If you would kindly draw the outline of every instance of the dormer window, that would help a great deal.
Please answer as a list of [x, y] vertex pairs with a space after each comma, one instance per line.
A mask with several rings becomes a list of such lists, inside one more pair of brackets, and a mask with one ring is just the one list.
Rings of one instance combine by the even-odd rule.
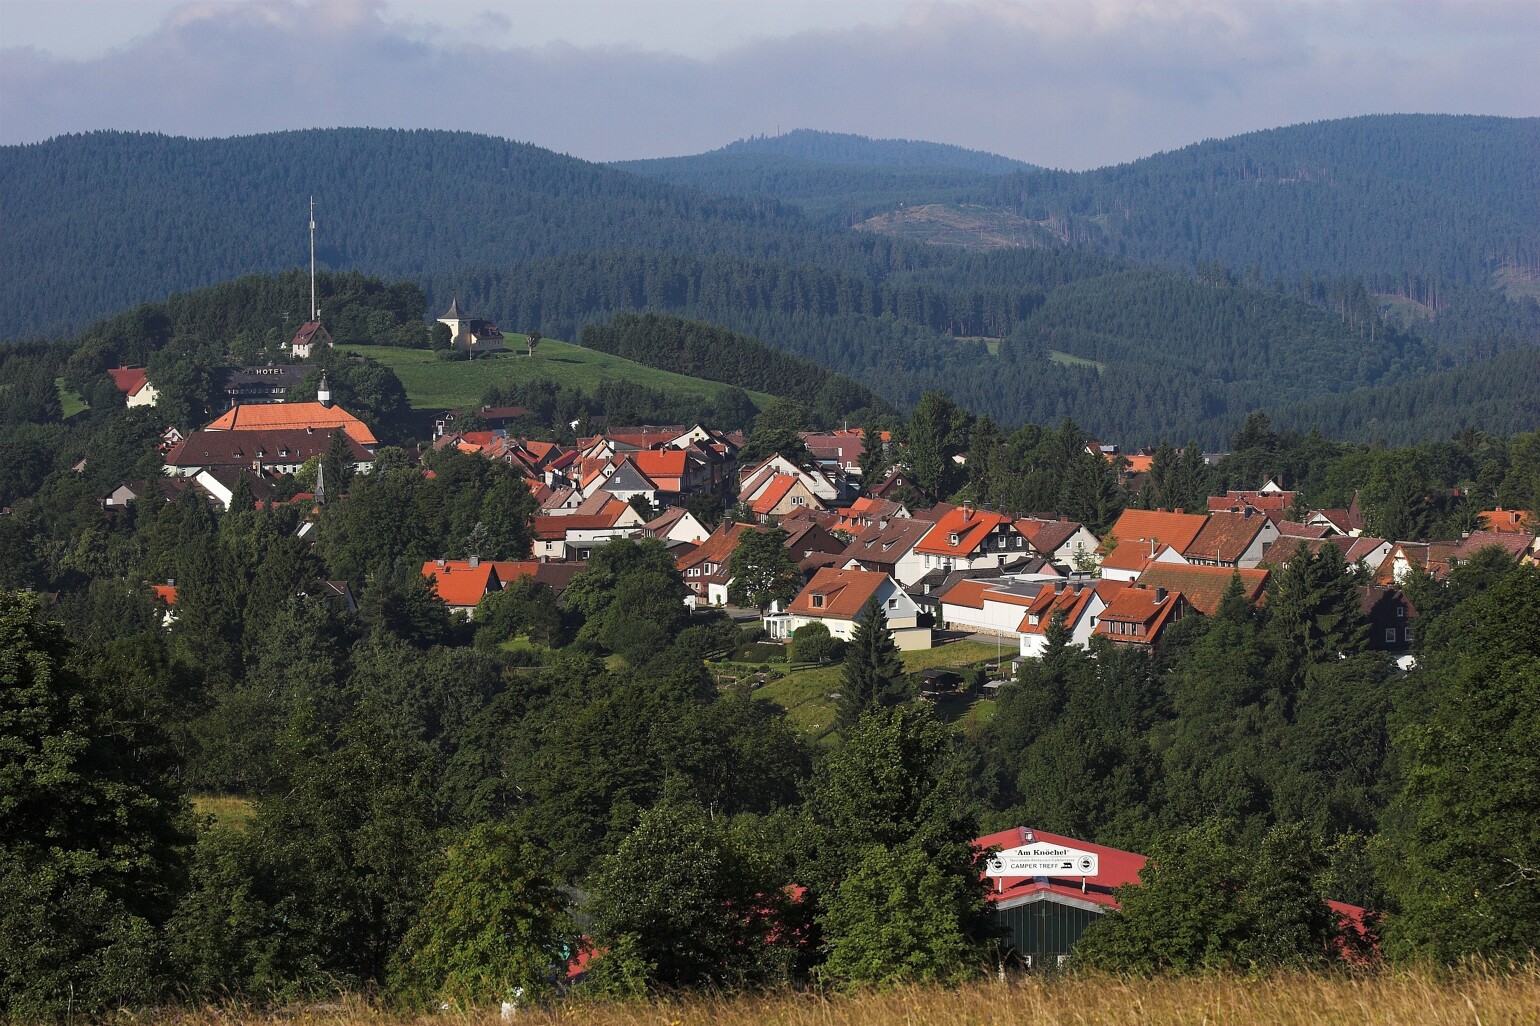
[[955, 546], [959, 544], [959, 536], [955, 533], [949, 534], [949, 545]]
[[811, 604], [813, 608], [824, 608], [824, 594], [815, 594], [811, 596]]

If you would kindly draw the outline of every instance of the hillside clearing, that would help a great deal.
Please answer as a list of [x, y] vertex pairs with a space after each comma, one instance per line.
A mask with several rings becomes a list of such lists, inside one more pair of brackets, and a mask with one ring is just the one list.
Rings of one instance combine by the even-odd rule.
[[[479, 404], [489, 386], [518, 384], [537, 378], [547, 378], [592, 394], [603, 381], [621, 380], [678, 395], [710, 398], [733, 386], [647, 367], [635, 362], [549, 338], [540, 340], [533, 358], [524, 353], [525, 335], [507, 335], [509, 350], [467, 361], [440, 361], [433, 351], [369, 345], [339, 345], [342, 352], [367, 356], [392, 369], [400, 379], [414, 410], [457, 408]], [[774, 398], [766, 393], [748, 392], [756, 406], [763, 407]]]

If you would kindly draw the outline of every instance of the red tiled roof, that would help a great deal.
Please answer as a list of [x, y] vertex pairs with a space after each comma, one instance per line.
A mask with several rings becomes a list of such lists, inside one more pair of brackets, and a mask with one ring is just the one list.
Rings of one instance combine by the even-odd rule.
[[[1148, 645], [1156, 642], [1165, 625], [1177, 618], [1184, 603], [1184, 597], [1180, 591], [1169, 592], [1163, 600], [1157, 600], [1156, 590], [1130, 586], [1118, 594], [1101, 613], [1095, 630], [1096, 634], [1106, 637], [1115, 642]], [[1116, 633], [1109, 628], [1114, 622], [1141, 625], [1142, 630], [1136, 633]]]
[[688, 455], [685, 451], [677, 449], [665, 449], [661, 450], [649, 450], [630, 454], [629, 458], [635, 467], [649, 478], [661, 485], [665, 479], [670, 479], [670, 484], [677, 485], [687, 472], [688, 466]]
[[1481, 511], [1477, 516], [1483, 530], [1491, 532], [1535, 535], [1536, 531], [1536, 518], [1532, 512], [1521, 510], [1505, 510], [1500, 507], [1494, 510]]
[[1000, 527], [1006, 525], [1014, 526], [1009, 518], [999, 513], [974, 510], [968, 507], [957, 507], [941, 518], [914, 549], [921, 554], [952, 556], [970, 555]]
[[1265, 516], [1233, 512], [1215, 512], [1210, 514], [1192, 541], [1180, 551], [1189, 559], [1212, 559], [1220, 563], [1235, 563], [1249, 548], [1258, 534], [1269, 521]]
[[1102, 567], [1116, 569], [1141, 569], [1154, 551], [1158, 552], [1160, 546], [1170, 546], [1180, 553], [1187, 548], [1203, 527], [1207, 519], [1204, 515], [1140, 510], [1125, 510], [1107, 536], [1117, 539], [1118, 544], [1103, 560]]
[[1163, 587], [1172, 592], [1180, 592], [1193, 608], [1207, 616], [1216, 613], [1234, 574], [1240, 574], [1246, 600], [1254, 605], [1260, 601], [1270, 574], [1267, 569], [1245, 569], [1156, 562], [1149, 565], [1139, 576], [1137, 583], [1148, 589]]
[[[817, 571], [812, 580], [793, 600], [787, 609], [788, 613], [804, 616], [849, 620], [854, 620], [867, 602], [889, 578], [888, 574], [870, 571], [824, 568]], [[814, 596], [821, 596], [821, 605], [814, 605]]]
[[767, 514], [773, 511], [776, 505], [781, 502], [799, 481], [794, 475], [776, 474], [771, 479], [759, 496], [753, 502], [751, 509], [758, 514]]
[[952, 587], [936, 596], [937, 601], [947, 604], [982, 610], [986, 592], [999, 581], [993, 579], [963, 578], [954, 583]]
[[174, 606], [177, 601], [177, 588], [173, 585], [152, 585], [151, 587], [153, 592], [158, 599], [169, 606]]
[[341, 427], [351, 438], [366, 446], [377, 445], [377, 440], [366, 424], [353, 415], [335, 405], [325, 406], [318, 402], [287, 402], [267, 404], [237, 404], [205, 427], [207, 431], [241, 431], [257, 429], [299, 429], [312, 428], [318, 433]]
[[490, 562], [484, 562], [473, 568], [468, 561], [445, 560], [442, 565], [432, 560], [423, 563], [422, 574], [433, 582], [437, 595], [448, 605], [454, 607], [474, 607], [488, 593], [500, 587], [500, 582], [494, 565]]
[[742, 531], [756, 529], [755, 525], [750, 525], [724, 521], [699, 547], [678, 559], [677, 565], [681, 572], [703, 563], [724, 564], [735, 549]]
[[1045, 587], [1027, 610], [1017, 628], [1019, 634], [1041, 634], [1046, 632], [1055, 614], [1062, 612], [1066, 626], [1072, 626], [1079, 620], [1085, 608], [1097, 594], [1095, 587], [1067, 587], [1062, 591], [1056, 591], [1051, 587]]
[[131, 368], [121, 368], [109, 369], [107, 372], [111, 377], [116, 388], [126, 396], [131, 397], [136, 394], [147, 382], [147, 369], [143, 367]]

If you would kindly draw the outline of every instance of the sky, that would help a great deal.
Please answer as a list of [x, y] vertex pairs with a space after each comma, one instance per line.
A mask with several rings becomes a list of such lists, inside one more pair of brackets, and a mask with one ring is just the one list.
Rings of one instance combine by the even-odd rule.
[[508, 137], [595, 161], [700, 153], [746, 136], [805, 128], [952, 143], [1050, 166], [1077, 169], [1121, 162], [1200, 140], [1307, 121], [1372, 113], [1540, 114], [1540, 0], [677, 0], [0, 0], [0, 143], [15, 144], [101, 128], [219, 137], [309, 127], [358, 126], [460, 129]]

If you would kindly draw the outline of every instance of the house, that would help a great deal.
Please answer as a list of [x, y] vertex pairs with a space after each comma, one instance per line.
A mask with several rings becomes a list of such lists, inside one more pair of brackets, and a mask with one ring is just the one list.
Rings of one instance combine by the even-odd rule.
[[1016, 527], [1026, 538], [1031, 548], [1038, 554], [1062, 566], [1078, 569], [1088, 569], [1099, 560], [1098, 552], [1101, 542], [1095, 535], [1078, 522], [1060, 518], [1054, 519], [1032, 517], [1016, 520]]
[[847, 508], [838, 512], [837, 530], [855, 535], [874, 525], [881, 525], [893, 519], [910, 519], [911, 515], [908, 509], [900, 503], [874, 497], [862, 497], [857, 499]]
[[298, 359], [309, 359], [316, 350], [334, 347], [334, 340], [327, 330], [317, 319], [303, 323], [286, 347], [292, 356]]
[[533, 553], [537, 559], [564, 561], [587, 561], [594, 550], [617, 538], [644, 537], [644, 521], [640, 513], [628, 503], [606, 493], [598, 492], [571, 512], [559, 515], [536, 515], [533, 519]]
[[1325, 545], [1333, 545], [1342, 550], [1347, 571], [1351, 572], [1362, 566], [1371, 576], [1378, 571], [1391, 550], [1391, 544], [1385, 540], [1364, 535], [1354, 536], [1331, 533], [1319, 538], [1297, 537], [1284, 534], [1270, 548], [1261, 565], [1276, 568], [1282, 567], [1301, 552], [1317, 555]]
[[964, 686], [964, 680], [961, 674], [944, 668], [934, 667], [922, 671], [920, 683], [920, 698], [925, 701], [936, 702], [965, 697], [967, 692]]
[[505, 588], [525, 580], [533, 580], [548, 587], [558, 597], [567, 589], [573, 578], [586, 569], [586, 564], [581, 562], [544, 562], [537, 560], [522, 560], [518, 561], [488, 561], [497, 574], [501, 587]]
[[1172, 549], [1174, 561], [1181, 561], [1181, 555], [1192, 543], [1207, 522], [1207, 516], [1177, 512], [1128, 509], [1122, 513], [1102, 544], [1104, 554], [1100, 565], [1103, 578], [1132, 582], [1148, 563], [1160, 557], [1163, 548]]
[[1235, 577], [1240, 576], [1244, 599], [1253, 606], [1261, 603], [1270, 574], [1269, 569], [1255, 568], [1241, 569], [1215, 566], [1157, 562], [1150, 565], [1141, 573], [1136, 584], [1147, 589], [1162, 588], [1170, 592], [1180, 592], [1193, 609], [1205, 615], [1214, 615], [1218, 610], [1224, 595]]
[[687, 603], [693, 606], [706, 605], [720, 606], [727, 604], [727, 562], [736, 547], [742, 531], [760, 529], [756, 526], [724, 521], [700, 546], [678, 559], [677, 565], [690, 593]]
[[[299, 428], [253, 429], [229, 431], [201, 430], [192, 432], [168, 451], [164, 458], [166, 475], [195, 478], [201, 471], [228, 468], [255, 469], [268, 474], [295, 474], [310, 460], [323, 456], [329, 451], [334, 430], [315, 430]], [[356, 472], [368, 472], [374, 461], [373, 452], [348, 434], [343, 433], [351, 463]]]
[[161, 619], [162, 627], [169, 629], [177, 619], [176, 607], [178, 599], [178, 592], [174, 579], [169, 579], [163, 584], [151, 585], [151, 590], [154, 598], [166, 607]]
[[1278, 529], [1267, 516], [1248, 507], [1241, 512], [1215, 512], [1210, 514], [1197, 534], [1181, 552], [1187, 562], [1198, 565], [1252, 569], [1258, 566], [1270, 547], [1280, 537]]
[[1183, 595], [1162, 587], [1146, 588], [1135, 585], [1127, 588], [1117, 594], [1102, 612], [1095, 628], [1095, 634], [1119, 645], [1151, 649], [1157, 645], [1166, 626], [1182, 619], [1189, 607]]
[[969, 571], [952, 571], [935, 595], [939, 606], [938, 624], [953, 630], [999, 635], [1015, 640], [1026, 610], [1034, 604], [1043, 591], [1052, 592], [1056, 582], [1061, 584], [1065, 579], [1055, 574], [1035, 575], [1030, 577], [1014, 576], [978, 577], [968, 576]]
[[799, 478], [807, 490], [825, 506], [837, 506], [846, 498], [855, 494], [844, 475], [800, 466], [783, 456], [776, 454], [751, 467], [739, 471], [739, 495], [741, 501], [752, 501], [752, 497], [757, 496], [771, 477], [778, 475], [790, 475]]
[[711, 532], [691, 513], [683, 507], [675, 507], [667, 508], [657, 517], [643, 526], [644, 536], [658, 538], [671, 545], [680, 544], [700, 545], [709, 537]]
[[813, 622], [825, 624], [832, 636], [848, 641], [852, 639], [858, 617], [868, 601], [874, 598], [884, 606], [889, 630], [897, 647], [902, 651], [929, 649], [931, 645], [931, 629], [917, 626], [918, 610], [912, 600], [890, 575], [868, 571], [826, 568], [820, 570], [787, 607], [785, 613], [773, 612], [765, 616], [765, 624], [772, 637], [786, 640], [800, 627]]
[[132, 408], [157, 405], [158, 400], [158, 392], [148, 380], [146, 368], [141, 367], [133, 368], [122, 367], [107, 370], [115, 386], [125, 397], [127, 407]]
[[919, 496], [922, 500], [929, 501], [928, 497], [914, 484], [908, 471], [902, 467], [894, 467], [883, 480], [867, 487], [866, 491], [873, 497], [891, 499], [906, 489]]
[[1365, 526], [1365, 521], [1359, 507], [1359, 497], [1356, 491], [1347, 509], [1329, 509], [1313, 511], [1306, 519], [1307, 524], [1324, 526], [1338, 534], [1353, 536], [1361, 534]]
[[1068, 643], [1086, 649], [1102, 614], [1113, 597], [1129, 586], [1125, 582], [1098, 580], [1075, 579], [1053, 582], [1052, 587], [1041, 589], [1034, 602], [1027, 608], [1017, 629], [1019, 637], [1019, 653], [1022, 658], [1041, 658], [1048, 646], [1048, 632], [1055, 618], [1061, 616], [1068, 636]]
[[848, 544], [842, 554], [843, 566], [887, 573], [908, 587], [925, 574], [921, 560], [903, 560], [935, 525], [925, 521], [914, 519], [893, 519], [867, 528]]
[[1496, 548], [1516, 560], [1526, 558], [1535, 543], [1535, 539], [1528, 535], [1497, 532], [1473, 532], [1458, 540], [1429, 542], [1396, 542], [1376, 573], [1376, 583], [1400, 586], [1415, 570], [1424, 572], [1441, 581], [1457, 566], [1470, 560], [1481, 550]]
[[440, 559], [424, 562], [421, 573], [432, 582], [436, 593], [452, 612], [469, 618], [474, 616], [475, 608], [486, 595], [501, 589], [502, 585], [494, 565], [473, 557], [464, 561]]
[[976, 569], [988, 566], [1001, 567], [1013, 556], [1024, 556], [1028, 554], [1026, 537], [1009, 516], [994, 512], [977, 510], [967, 504], [952, 509], [938, 520], [899, 566], [900, 579], [916, 580], [931, 569]]
[[861, 461], [865, 452], [864, 429], [856, 428], [823, 433], [811, 432], [798, 432], [809, 451], [821, 467], [847, 474], [859, 474]]
[[339, 427], [352, 439], [371, 453], [379, 442], [370, 429], [362, 420], [342, 408], [332, 405], [324, 377], [317, 401], [249, 404], [239, 404], [226, 411], [202, 429], [206, 432], [235, 432], [269, 430], [298, 430], [326, 436]]
[[453, 296], [450, 308], [436, 320], [448, 326], [451, 333], [451, 343], [454, 348], [472, 353], [500, 351], [504, 348], [504, 336], [495, 323], [482, 319], [471, 318], [461, 312], [457, 298]]
[[822, 503], [801, 476], [777, 473], [765, 478], [754, 487], [745, 489], [740, 495], [740, 502], [746, 505], [763, 523], [787, 515], [801, 508], [822, 508]]
[[193, 483], [209, 496], [213, 504], [223, 511], [229, 510], [240, 483], [244, 482], [248, 490], [259, 507], [272, 502], [277, 495], [277, 488], [270, 478], [249, 466], [220, 466], [202, 469], [193, 476]]
[[1368, 644], [1371, 649], [1396, 653], [1404, 652], [1412, 646], [1412, 622], [1418, 615], [1416, 608], [1400, 589], [1373, 584], [1357, 588], [1360, 610], [1368, 623]]
[[1293, 504], [1298, 493], [1282, 489], [1275, 481], [1269, 480], [1260, 489], [1252, 491], [1238, 490], [1227, 491], [1223, 496], [1209, 497], [1207, 501], [1208, 512], [1243, 512], [1248, 509], [1268, 515], [1273, 519], [1280, 519]]
[[357, 611], [357, 604], [348, 582], [331, 580], [317, 579], [297, 591], [297, 597], [323, 603], [333, 611], [353, 613]]
[[251, 366], [229, 370], [226, 374], [223, 389], [226, 409], [243, 404], [282, 403], [289, 395], [315, 367], [308, 365], [286, 364], [279, 365]]

